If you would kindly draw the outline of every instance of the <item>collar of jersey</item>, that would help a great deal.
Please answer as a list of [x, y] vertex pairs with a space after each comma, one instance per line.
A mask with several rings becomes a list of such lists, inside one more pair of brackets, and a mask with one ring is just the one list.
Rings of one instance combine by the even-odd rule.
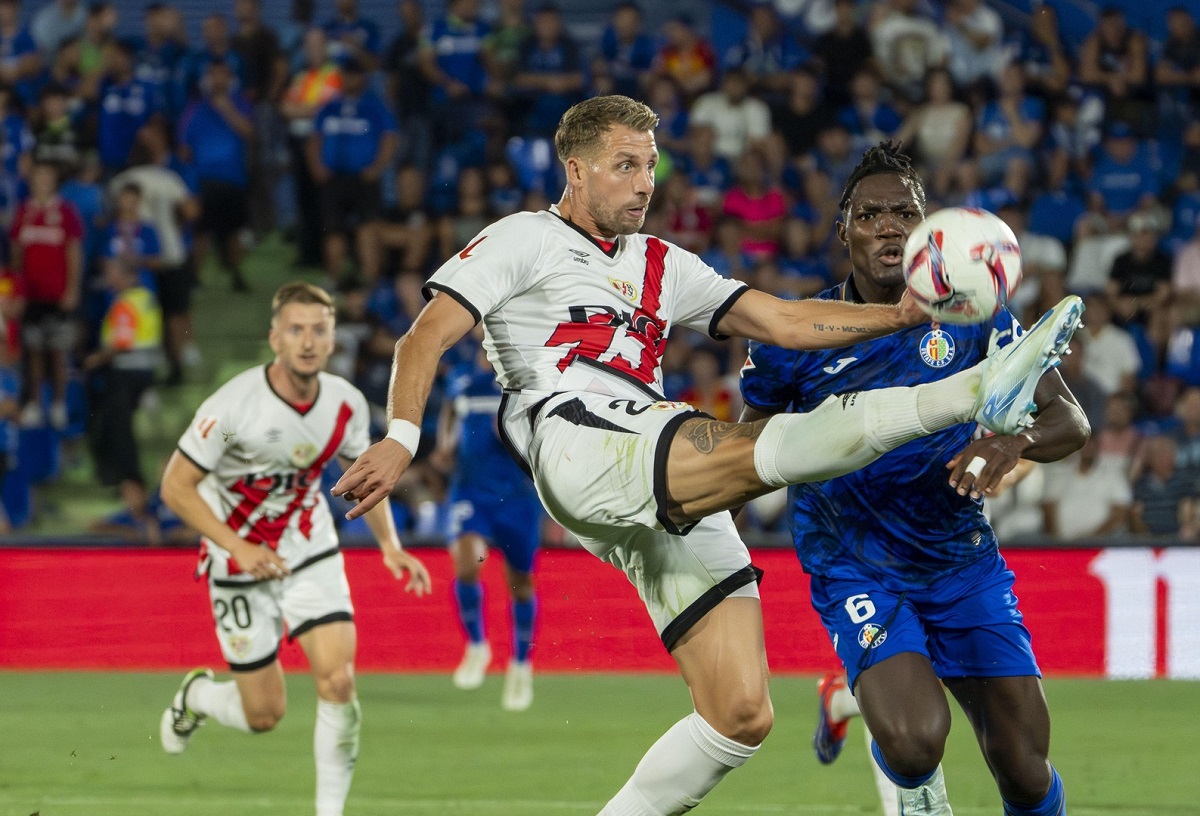
[[854, 284], [853, 271], [841, 287], [841, 300], [856, 303], [864, 303], [866, 302], [862, 297]]
[[601, 252], [611, 259], [615, 257], [623, 242], [623, 236], [618, 235], [612, 245], [611, 249], [606, 249], [588, 232], [570, 220], [562, 216], [558, 209], [557, 205], [553, 204], [549, 207], [549, 212], [555, 216], [563, 223], [583, 236]]

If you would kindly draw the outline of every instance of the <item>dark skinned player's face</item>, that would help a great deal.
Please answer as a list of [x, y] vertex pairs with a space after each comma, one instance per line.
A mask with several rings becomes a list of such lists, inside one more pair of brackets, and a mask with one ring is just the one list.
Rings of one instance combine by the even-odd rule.
[[916, 193], [908, 180], [898, 174], [874, 174], [860, 181], [852, 192], [845, 223], [838, 222], [838, 237], [849, 251], [857, 289], [869, 301], [884, 302], [898, 300], [903, 289], [904, 281], [902, 262], [904, 245], [911, 231], [923, 218]]

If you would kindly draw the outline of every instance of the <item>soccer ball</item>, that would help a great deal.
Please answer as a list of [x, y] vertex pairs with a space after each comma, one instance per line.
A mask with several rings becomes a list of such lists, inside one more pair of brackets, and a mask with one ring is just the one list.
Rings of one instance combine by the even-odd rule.
[[1016, 236], [1003, 220], [988, 211], [971, 208], [947, 208], [934, 213], [917, 226], [910, 235], [904, 248], [903, 267], [908, 290], [923, 310], [938, 322], [962, 325], [981, 323], [993, 317], [1005, 306], [1021, 280], [1021, 256]]

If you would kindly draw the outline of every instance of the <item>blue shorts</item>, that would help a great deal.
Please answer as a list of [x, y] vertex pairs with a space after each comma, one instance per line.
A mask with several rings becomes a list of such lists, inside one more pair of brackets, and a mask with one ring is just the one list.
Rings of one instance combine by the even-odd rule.
[[927, 585], [899, 591], [882, 588], [879, 580], [864, 575], [861, 579], [825, 579], [814, 574], [811, 581], [813, 607], [817, 611], [846, 670], [851, 690], [860, 672], [896, 654], [911, 651], [928, 657], [939, 678], [1041, 676], [1013, 589], [1014, 576], [1000, 555], [986, 556]]
[[534, 559], [540, 541], [542, 506], [536, 494], [526, 496], [498, 497], [465, 490], [451, 490], [449, 502], [448, 534], [451, 541], [466, 533], [478, 534], [491, 546], [499, 548], [512, 569], [525, 573], [532, 572]]

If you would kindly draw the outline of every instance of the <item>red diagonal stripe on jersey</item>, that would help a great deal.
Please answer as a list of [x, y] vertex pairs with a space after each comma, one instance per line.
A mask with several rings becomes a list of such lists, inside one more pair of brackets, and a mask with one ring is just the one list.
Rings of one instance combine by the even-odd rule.
[[647, 237], [646, 266], [641, 303], [641, 310], [657, 321], [660, 306], [667, 247], [662, 241], [654, 237]]
[[[341, 446], [349, 420], [353, 415], [353, 410], [348, 403], [343, 402], [339, 408], [333, 432], [322, 450], [309, 466], [297, 472], [297, 482], [307, 481], [309, 487], [299, 489], [285, 510], [273, 518], [262, 517], [255, 521], [245, 539], [251, 543], [265, 543], [273, 549], [277, 547], [279, 540], [291, 517], [299, 508], [314, 485], [319, 488], [321, 471]], [[235, 531], [240, 530], [250, 516], [268, 497], [270, 491], [254, 488], [242, 479], [229, 488], [244, 497], [226, 522]], [[311, 520], [306, 529], [301, 531], [306, 537], [311, 529]], [[235, 565], [230, 561], [231, 574], [236, 571]]]

